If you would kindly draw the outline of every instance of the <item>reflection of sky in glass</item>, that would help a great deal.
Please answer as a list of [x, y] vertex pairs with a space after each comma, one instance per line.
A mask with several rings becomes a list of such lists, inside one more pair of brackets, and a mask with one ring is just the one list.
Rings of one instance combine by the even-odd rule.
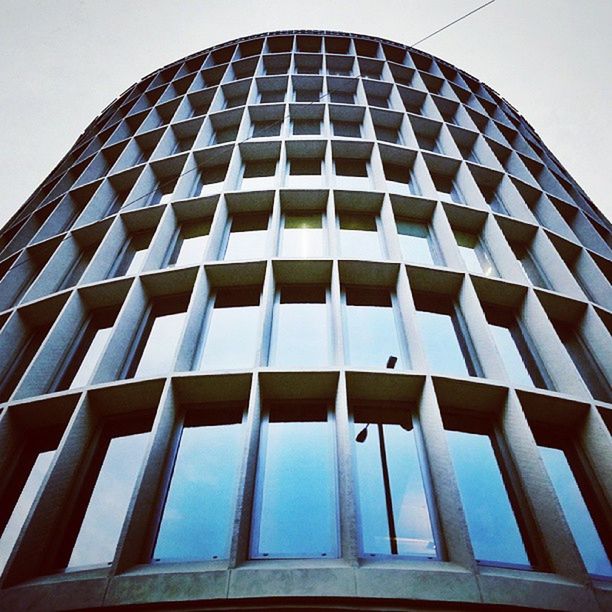
[[403, 260], [410, 262], [427, 265], [433, 265], [433, 260], [428, 239], [428, 229], [424, 224], [405, 221], [398, 221], [397, 224], [398, 233]]
[[[414, 430], [408, 431], [398, 424], [382, 424], [388, 468], [398, 555], [422, 555], [435, 557], [436, 553], [414, 437]], [[373, 423], [368, 428], [368, 436], [364, 442], [355, 444], [357, 467], [361, 530], [363, 552], [367, 554], [391, 554], [390, 534], [387, 515], [379, 438], [380, 425]]]
[[328, 365], [330, 339], [328, 334], [327, 319], [327, 304], [313, 303], [279, 303], [276, 313], [275, 339], [273, 349], [273, 364], [282, 367], [315, 367]]
[[138, 473], [143, 459], [148, 433], [141, 433], [125, 436], [112, 438], [109, 445], [97, 479], [67, 567], [72, 567], [110, 563], [114, 557], [117, 544]]
[[188, 427], [183, 430], [153, 557], [157, 559], [200, 559], [227, 558], [233, 517], [235, 485], [240, 455], [241, 425], [237, 423]]
[[267, 230], [240, 231], [231, 231], [229, 235], [228, 241], [224, 257], [224, 260], [229, 261], [265, 258], [266, 252], [266, 238]]
[[286, 257], [296, 257], [303, 258], [323, 256], [323, 241], [322, 218], [320, 213], [312, 214], [286, 215], [282, 237], [281, 252], [281, 256]]
[[255, 351], [258, 338], [258, 320], [259, 306], [239, 306], [241, 307], [212, 308], [211, 319], [199, 368], [203, 370], [252, 368], [255, 358]]
[[468, 371], [465, 362], [450, 315], [424, 311], [416, 311], [417, 321], [425, 347], [427, 359], [433, 371], [449, 375], [468, 376]]
[[202, 235], [182, 239], [178, 254], [176, 260], [175, 265], [179, 266], [182, 265], [198, 264], [202, 261], [208, 238], [208, 235]]
[[2, 572], [15, 544], [44, 478], [46, 475], [54, 455], [55, 450], [39, 453], [17, 501], [2, 533], [0, 539], [0, 573]]
[[97, 330], [93, 339], [87, 350], [85, 355], [71, 383], [69, 388], [75, 388], [83, 386], [87, 384], [93, 373], [95, 367], [105, 345], [112, 331], [112, 327], [102, 328]]
[[589, 573], [603, 576], [612, 577], [612, 567], [603, 545], [573, 474], [564, 452], [560, 449], [545, 447], [539, 447], [541, 455], [570, 528]]
[[498, 562], [523, 565], [530, 565], [521, 536], [489, 437], [481, 434], [453, 431], [447, 431], [447, 437], [474, 552], [477, 560], [494, 563]]
[[397, 368], [401, 367], [402, 363], [393, 311], [391, 307], [375, 306], [347, 305], [346, 309], [347, 315], [347, 334], [348, 362], [352, 367], [385, 368], [388, 358], [392, 355], [398, 358]]
[[335, 474], [330, 426], [328, 422], [272, 422], [267, 425], [267, 437], [265, 450], [260, 459], [255, 506], [258, 510], [254, 519], [254, 533], [252, 545], [252, 557], [334, 557], [338, 555], [336, 509]]
[[136, 377], [154, 376], [168, 373], [171, 368], [186, 314], [185, 312], [172, 314], [155, 317], [145, 348], [135, 373]]
[[527, 369], [516, 344], [509, 329], [505, 327], [489, 324], [490, 329], [506, 370], [512, 382], [516, 385], [534, 387], [533, 381]]

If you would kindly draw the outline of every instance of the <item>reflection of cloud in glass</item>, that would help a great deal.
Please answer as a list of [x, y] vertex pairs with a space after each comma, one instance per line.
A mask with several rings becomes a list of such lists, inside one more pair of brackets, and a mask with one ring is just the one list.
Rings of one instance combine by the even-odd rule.
[[11, 515], [0, 538], [0, 572], [2, 571], [18, 538], [20, 532], [26, 520], [35, 498], [47, 473], [55, 451], [47, 451], [38, 454], [36, 459]]
[[228, 424], [188, 427], [183, 430], [157, 540], [153, 555], [155, 559], [168, 560], [226, 558], [228, 553], [234, 506], [235, 486], [240, 456], [241, 424]]
[[478, 560], [485, 561], [530, 565], [518, 526], [489, 437], [481, 434], [453, 431], [447, 431], [448, 442], [475, 555]]
[[67, 566], [72, 567], [107, 563], [112, 561], [139, 470], [143, 459], [148, 433], [141, 433], [132, 435], [112, 438], [104, 459], [71, 555]]

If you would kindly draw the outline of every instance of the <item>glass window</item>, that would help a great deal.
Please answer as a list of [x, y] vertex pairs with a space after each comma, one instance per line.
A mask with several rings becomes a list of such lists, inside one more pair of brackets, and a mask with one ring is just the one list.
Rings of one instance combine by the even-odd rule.
[[[11, 499], [3, 499], [2, 519], [7, 519], [0, 533], [0, 572], [2, 572], [15, 545], [37, 495], [50, 467], [56, 449], [44, 450], [39, 449], [33, 456], [29, 471], [23, 470], [23, 487], [15, 487], [19, 492], [16, 496], [15, 502], [11, 510]], [[23, 464], [23, 459], [19, 461]]]
[[277, 160], [252, 160], [245, 162], [242, 184], [242, 188], [255, 189], [259, 189], [274, 188], [274, 178], [276, 170]]
[[476, 375], [466, 340], [467, 331], [463, 329], [454, 303], [445, 295], [424, 295], [416, 294], [415, 298], [416, 312], [416, 321], [425, 350], [427, 360], [433, 372], [454, 376]]
[[347, 363], [354, 367], [377, 368], [385, 368], [390, 356], [398, 358], [398, 367], [408, 367], [400, 345], [402, 341], [398, 333], [398, 325], [395, 319], [392, 298], [388, 289], [347, 287], [345, 291], [346, 303], [345, 329], [346, 357]]
[[203, 221], [191, 221], [182, 223], [169, 259], [168, 265], [177, 265], [177, 266], [198, 264], [203, 260], [211, 224], [210, 219]]
[[266, 253], [267, 245], [266, 237], [269, 218], [268, 213], [244, 213], [233, 215], [231, 219], [230, 229], [223, 259], [227, 261], [232, 260], [260, 259], [265, 257]]
[[375, 128], [376, 138], [381, 141], [388, 142], [395, 144], [403, 144], [403, 139], [402, 139], [400, 131], [398, 127], [375, 125], [374, 128]]
[[144, 263], [153, 234], [151, 230], [138, 232], [131, 235], [118, 259], [117, 267], [113, 272], [112, 276], [117, 277], [127, 275], [136, 274], [140, 272]]
[[271, 365], [283, 368], [328, 366], [331, 339], [328, 318], [328, 309], [325, 287], [309, 286], [285, 286], [280, 289], [273, 324], [273, 338], [270, 361]]
[[57, 290], [59, 291], [76, 285], [86, 270], [97, 249], [98, 245], [97, 243], [84, 248], [76, 258], [58, 285]]
[[18, 349], [16, 354], [12, 356], [7, 369], [0, 380], [0, 402], [7, 401], [17, 386], [26, 370], [33, 360], [51, 327], [51, 323], [45, 323], [30, 330], [24, 341]]
[[428, 225], [422, 222], [402, 219], [398, 219], [396, 222], [403, 259], [408, 262], [426, 265], [434, 265], [434, 260], [432, 251], [431, 240]]
[[235, 141], [238, 133], [239, 125], [235, 123], [234, 125], [224, 126], [220, 126], [214, 129], [211, 139], [210, 144], [212, 145], [217, 144], [221, 144]]
[[264, 90], [260, 92], [260, 103], [275, 103], [284, 102], [286, 90]]
[[532, 255], [530, 250], [527, 244], [523, 243], [509, 242], [510, 245], [515, 255], [525, 274], [533, 285], [546, 288], [550, 288], [550, 285], [546, 279], [545, 275], [541, 268]]
[[340, 176], [357, 177], [368, 178], [367, 161], [362, 159], [356, 159], [336, 158], [334, 160], [336, 175]]
[[340, 234], [340, 253], [343, 259], [382, 259], [382, 251], [379, 239], [377, 228], [376, 216], [369, 214], [347, 213], [343, 212], [338, 214]]
[[147, 205], [151, 206], [161, 204], [167, 204], [172, 200], [172, 196], [177, 183], [178, 177], [160, 177], [155, 188], [151, 193], [147, 201]]
[[144, 320], [144, 324], [128, 373], [128, 377], [142, 377], [164, 375], [170, 372], [174, 363], [175, 354], [184, 324], [189, 298], [188, 294], [154, 299], [152, 304]]
[[300, 88], [294, 90], [295, 98], [295, 102], [318, 102], [321, 97], [321, 89], [312, 89]]
[[337, 91], [330, 91], [329, 94], [330, 102], [335, 103], [350, 104], [354, 104], [355, 92]]
[[584, 495], [566, 454], [562, 449], [546, 445], [539, 445], [539, 450], [546, 469], [550, 478], [569, 526], [588, 571], [591, 574], [608, 578], [612, 577], [612, 566], [601, 537], [597, 529], [585, 500], [593, 497], [593, 495]]
[[496, 270], [489, 255], [479, 239], [475, 234], [454, 230], [455, 238], [464, 262], [468, 270], [472, 272], [489, 276], [497, 276]]
[[237, 478], [242, 452], [242, 418], [243, 408], [227, 407], [221, 409], [195, 408], [188, 413], [180, 438], [153, 556], [155, 560], [176, 560], [223, 559], [228, 557], [232, 530]]
[[366, 555], [398, 555], [436, 558], [437, 555], [423, 479], [415, 432], [410, 414], [403, 411], [389, 410], [377, 405], [375, 409], [364, 408], [355, 410], [355, 431], [358, 431], [355, 448], [359, 515], [361, 530], [361, 552]]
[[612, 392], [608, 383], [605, 375], [585, 342], [574, 326], [566, 322], [555, 319], [550, 319], [562, 343], [592, 395], [596, 398], [608, 402], [612, 402]]
[[78, 335], [62, 369], [61, 377], [56, 389], [78, 388], [87, 384], [90, 380], [111, 334], [118, 310], [114, 309], [94, 311]]
[[321, 131], [321, 119], [306, 119], [296, 118], [292, 120], [292, 131], [293, 135], [320, 135]]
[[202, 196], [219, 191], [221, 183], [223, 183], [225, 179], [228, 167], [228, 163], [218, 165], [201, 169], [196, 178], [192, 195], [194, 196]]
[[313, 557], [338, 557], [338, 531], [334, 427], [326, 405], [299, 405], [273, 406], [262, 422], [251, 538], [251, 558], [274, 557], [296, 558]]
[[99, 449], [100, 461], [99, 466], [91, 466], [90, 471], [97, 474], [91, 493], [86, 502], [83, 517], [66, 565], [68, 567], [75, 567], [106, 564], [112, 562], [135, 484], [144, 456], [149, 432], [126, 431], [105, 438], [104, 448]]
[[504, 364], [507, 373], [512, 383], [519, 386], [538, 387], [545, 387], [542, 375], [528, 343], [516, 319], [512, 313], [499, 309], [487, 308], [485, 312], [494, 341]]
[[489, 205], [493, 211], [499, 213], [503, 214], [507, 214], [506, 208], [502, 200], [498, 194], [497, 186], [487, 185], [478, 185], [481, 191], [485, 200]]
[[259, 319], [260, 287], [235, 287], [231, 288], [219, 288], [214, 299], [214, 305], [208, 317], [208, 325], [200, 355], [195, 357], [196, 369], [205, 370], [234, 369], [244, 369], [253, 367], [259, 338]]
[[383, 162], [383, 169], [386, 181], [392, 184], [388, 187], [400, 193], [411, 193], [417, 195], [420, 193], [419, 189], [410, 168], [405, 165], [388, 162]]
[[457, 417], [459, 427], [454, 428], [454, 423], [445, 423], [448, 443], [475, 557], [484, 564], [499, 565], [507, 564], [527, 568], [530, 564], [517, 519], [505, 484], [501, 466], [498, 461], [492, 438], [485, 429], [466, 431], [460, 430], [465, 427], [465, 419]]
[[315, 158], [294, 158], [289, 161], [290, 175], [295, 175], [299, 176], [306, 175], [320, 175], [321, 173], [322, 160]]
[[439, 198], [445, 201], [455, 202], [463, 204], [464, 202], [461, 194], [452, 176], [432, 173], [431, 175]]
[[283, 233], [282, 231], [280, 255], [284, 257], [315, 258], [324, 256], [323, 214], [319, 212], [307, 213], [289, 212], [284, 215]]

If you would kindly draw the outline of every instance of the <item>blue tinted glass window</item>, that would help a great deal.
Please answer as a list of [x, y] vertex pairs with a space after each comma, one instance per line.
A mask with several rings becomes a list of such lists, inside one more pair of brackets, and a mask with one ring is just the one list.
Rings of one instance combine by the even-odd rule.
[[345, 340], [346, 360], [350, 366], [372, 368], [385, 368], [390, 355], [398, 358], [397, 368], [406, 367], [400, 346], [400, 341], [390, 294], [388, 290], [347, 288], [346, 295]]
[[545, 466], [555, 490], [569, 526], [589, 573], [602, 576], [612, 577], [612, 566], [603, 544], [565, 454], [562, 449], [540, 446], [539, 450]]
[[113, 559], [132, 494], [144, 455], [149, 433], [138, 433], [111, 438], [73, 548], [66, 567], [74, 567], [110, 563]]
[[[230, 544], [236, 488], [236, 482], [241, 454], [242, 428], [240, 421], [241, 414], [234, 415], [237, 422], [227, 421], [234, 411], [227, 411], [223, 414], [213, 415], [209, 422], [186, 424], [182, 433], [153, 556], [159, 560], [186, 560], [227, 558]], [[197, 421], [207, 418], [203, 413]]]
[[326, 366], [329, 362], [331, 340], [329, 331], [328, 312], [325, 287], [315, 287], [287, 286], [281, 288], [278, 302], [275, 308], [273, 327], [273, 339], [271, 353], [271, 364], [281, 368]]
[[497, 348], [502, 358], [507, 373], [513, 383], [520, 386], [534, 386], [533, 380], [529, 372], [510, 329], [504, 326], [490, 324], [490, 329]]
[[475, 556], [477, 560], [491, 564], [509, 564], [521, 566], [529, 566], [529, 561], [518, 525], [489, 435], [459, 431], [447, 431], [447, 438]]
[[251, 546], [251, 556], [256, 558], [267, 557], [336, 557], [338, 553], [336, 474], [333, 428], [327, 417], [327, 406], [311, 408], [294, 409], [286, 408], [273, 409], [263, 425], [260, 445]]
[[428, 226], [424, 223], [405, 220], [397, 220], [397, 227], [401, 250], [403, 259], [408, 262], [426, 265], [432, 265], [434, 261], [432, 253]]
[[231, 369], [242, 369], [252, 367], [255, 361], [255, 355], [259, 338], [259, 311], [260, 287], [241, 289], [218, 289], [213, 308], [210, 311], [208, 325], [205, 336], [201, 357], [196, 358], [197, 367], [202, 370]]
[[436, 547], [433, 536], [430, 516], [425, 493], [413, 426], [409, 414], [399, 418], [381, 418], [381, 409], [356, 413], [355, 431], [363, 433], [364, 423], [369, 423], [365, 440], [362, 433], [358, 437], [355, 445], [358, 498], [359, 502], [362, 552], [367, 555], [390, 554], [417, 556], [432, 558], [436, 557]]

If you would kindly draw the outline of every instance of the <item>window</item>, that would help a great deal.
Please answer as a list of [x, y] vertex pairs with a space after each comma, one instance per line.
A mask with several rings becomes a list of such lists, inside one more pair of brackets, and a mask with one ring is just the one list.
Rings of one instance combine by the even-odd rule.
[[[388, 95], [377, 94], [370, 92], [366, 92], [367, 101], [369, 105], [382, 108], [389, 108], [389, 100]], [[372, 78], [374, 77], [369, 77], [366, 74], [366, 78]]]
[[228, 557], [232, 530], [236, 483], [241, 460], [243, 431], [242, 422], [244, 406], [229, 406], [220, 407], [200, 406], [189, 406], [180, 437], [153, 555], [155, 561], [224, 559]]
[[269, 217], [268, 213], [243, 213], [232, 216], [223, 259], [227, 261], [234, 260], [256, 259], [265, 257], [267, 248], [266, 239]]
[[383, 169], [386, 181], [393, 184], [389, 186], [390, 190], [396, 191], [399, 193], [411, 193], [419, 196], [419, 189], [410, 168], [403, 164], [399, 164], [383, 161]]
[[335, 91], [330, 89], [329, 96], [330, 102], [335, 103], [350, 104], [354, 104], [355, 98], [355, 93], [348, 91]]
[[206, 167], [201, 169], [199, 175], [196, 179], [192, 196], [202, 196], [219, 191], [221, 185], [225, 179], [228, 167], [228, 163], [216, 165], [217, 166]]
[[331, 340], [326, 288], [318, 286], [303, 286], [285, 285], [278, 291], [273, 324], [273, 335], [270, 358], [270, 365], [282, 368], [322, 367], [329, 364]]
[[399, 410], [379, 405], [375, 407], [358, 407], [355, 411], [354, 418], [357, 434], [355, 448], [357, 489], [359, 506], [359, 520], [361, 535], [361, 553], [367, 556], [394, 555], [437, 558], [437, 551], [433, 535], [429, 506], [423, 482], [424, 471], [411, 416], [404, 406]]
[[260, 287], [217, 288], [214, 304], [207, 318], [207, 327], [195, 360], [195, 369], [205, 370], [244, 369], [253, 367], [259, 336], [259, 319]]
[[361, 138], [361, 121], [354, 121], [332, 120], [333, 131], [335, 136], [346, 137]]
[[274, 183], [273, 178], [276, 171], [277, 160], [254, 160], [245, 162], [244, 170], [241, 187], [250, 189], [267, 188], [274, 188]]
[[396, 222], [402, 255], [403, 259], [408, 262], [426, 265], [434, 265], [434, 259], [432, 245], [432, 238], [430, 235], [428, 225], [422, 222], [402, 219], [398, 219]]
[[251, 539], [251, 558], [275, 558], [338, 557], [338, 536], [336, 468], [333, 417], [327, 405], [300, 403], [271, 406], [263, 419], [260, 440], [260, 450], [257, 469]]
[[454, 230], [455, 238], [463, 260], [468, 270], [474, 273], [483, 274], [486, 276], [498, 276], [490, 256], [482, 243], [475, 234]]
[[260, 91], [260, 95], [259, 103], [277, 103], [284, 102], [286, 91], [285, 89], [279, 90], [266, 90]]
[[274, 137], [280, 135], [280, 129], [282, 124], [282, 120], [261, 120], [257, 121], [253, 121], [252, 128], [252, 138], [265, 137]]
[[612, 393], [606, 377], [584, 340], [578, 331], [574, 326], [567, 322], [556, 319], [550, 319], [558, 336], [581, 376], [592, 395], [596, 398], [608, 402], [612, 402]]
[[302, 188], [315, 187], [321, 185], [322, 173], [322, 166], [323, 160], [318, 158], [293, 158], [288, 161], [288, 175], [286, 178], [287, 187], [294, 188]]
[[4, 402], [8, 400], [17, 386], [26, 370], [34, 358], [47, 335], [51, 327], [51, 323], [45, 323], [30, 329], [27, 336], [15, 354], [11, 358], [7, 369], [0, 379], [0, 402]]
[[317, 89], [311, 88], [296, 87], [294, 91], [294, 97], [296, 102], [318, 102], [321, 98], [321, 91], [320, 86]]
[[415, 134], [419, 147], [422, 149], [433, 152], [441, 152], [437, 142], [436, 136], [432, 135], [427, 135], [417, 132]]
[[483, 565], [504, 565], [527, 569], [531, 565], [508, 487], [508, 476], [500, 459], [500, 447], [499, 442], [491, 426], [487, 423], [461, 415], [452, 418], [444, 414], [443, 419], [450, 452], [475, 557]]
[[402, 139], [399, 127], [375, 125], [374, 126], [377, 140], [388, 142], [395, 144], [403, 144], [403, 139]]
[[167, 204], [172, 200], [172, 196], [177, 183], [178, 177], [161, 177], [158, 181], [154, 189], [149, 196], [147, 200], [147, 205], [151, 206], [163, 204]]
[[125, 246], [118, 258], [115, 269], [112, 271], [111, 276], [116, 277], [127, 275], [136, 274], [141, 270], [144, 263], [153, 234], [152, 229], [132, 234], [127, 241]]
[[239, 125], [234, 123], [233, 125], [215, 127], [210, 141], [210, 145], [221, 144], [235, 141], [238, 133]]
[[485, 312], [494, 341], [504, 364], [507, 373], [512, 383], [519, 386], [537, 387], [546, 388], [542, 373], [530, 348], [530, 344], [513, 313], [509, 311], [493, 307], [488, 307]]
[[547, 280], [543, 271], [533, 256], [529, 247], [526, 243], [509, 242], [511, 248], [524, 273], [533, 285], [546, 288], [550, 288], [550, 284]]
[[431, 175], [437, 192], [438, 197], [445, 201], [454, 202], [464, 204], [462, 196], [455, 182], [451, 176], [432, 173]]
[[398, 367], [408, 367], [407, 361], [404, 357], [401, 346], [403, 338], [399, 331], [401, 327], [395, 317], [392, 297], [388, 289], [382, 288], [369, 288], [347, 287], [344, 292], [345, 298], [345, 340], [346, 360], [349, 365], [354, 367], [375, 368], [386, 368], [389, 357], [393, 356], [398, 359]]
[[62, 550], [60, 556], [60, 565], [67, 568], [108, 564], [113, 560], [131, 497], [144, 456], [148, 439], [148, 430], [144, 431], [143, 422], [123, 422], [121, 423], [109, 423], [104, 427], [92, 461], [88, 468], [84, 488], [80, 492], [76, 508], [67, 532], [62, 539]]
[[28, 442], [24, 450], [19, 456], [19, 463], [16, 474], [7, 490], [0, 513], [0, 572], [2, 572], [8, 560], [48, 471], [54, 456], [61, 432], [53, 430], [50, 437], [47, 430], [43, 439], [36, 432], [28, 432]]
[[485, 200], [490, 207], [495, 212], [503, 214], [507, 214], [506, 208], [503, 202], [498, 194], [498, 190], [496, 186], [488, 185], [478, 185], [481, 191]]
[[324, 245], [323, 216], [321, 212], [304, 213], [298, 212], [287, 212], [284, 216], [283, 229], [281, 237], [281, 241], [280, 256], [285, 257], [314, 258], [324, 256]]
[[164, 375], [170, 372], [174, 363], [175, 354], [183, 327], [189, 300], [188, 293], [176, 296], [168, 296], [154, 299], [143, 320], [136, 347], [128, 368], [127, 377], [142, 377]]
[[563, 512], [589, 574], [608, 578], [612, 577], [612, 567], [609, 554], [609, 530], [606, 526], [607, 519], [590, 484], [592, 480], [584, 468], [585, 462], [581, 461], [579, 451], [567, 436], [562, 435], [548, 424], [537, 423], [532, 425], [541, 457], [553, 485]]
[[367, 160], [359, 159], [335, 158], [334, 160], [336, 175], [339, 176], [368, 178]]
[[80, 252], [66, 272], [59, 284], [57, 290], [62, 290], [76, 285], [86, 270], [97, 249], [98, 245], [99, 244], [95, 243], [88, 246]]
[[292, 131], [293, 135], [320, 135], [321, 131], [321, 119], [316, 119], [294, 118], [292, 121]]
[[379, 259], [383, 256], [378, 234], [376, 217], [373, 215], [343, 212], [338, 214], [340, 239], [340, 251], [342, 258], [349, 259]]
[[181, 224], [168, 260], [168, 266], [176, 265], [177, 266], [198, 264], [203, 260], [208, 238], [211, 223], [210, 219], [203, 221], [187, 221]]
[[114, 308], [94, 311], [81, 329], [61, 369], [58, 383], [55, 387], [55, 390], [78, 388], [87, 384], [90, 380], [111, 334], [118, 310]]
[[427, 360], [433, 372], [454, 376], [475, 376], [476, 372], [472, 357], [473, 352], [468, 345], [469, 338], [465, 324], [455, 305], [448, 296], [436, 294], [415, 294], [416, 320], [424, 346]]
[[181, 138], [177, 138], [175, 145], [172, 151], [173, 155], [174, 154], [191, 150], [195, 141], [195, 135], [185, 136]]

